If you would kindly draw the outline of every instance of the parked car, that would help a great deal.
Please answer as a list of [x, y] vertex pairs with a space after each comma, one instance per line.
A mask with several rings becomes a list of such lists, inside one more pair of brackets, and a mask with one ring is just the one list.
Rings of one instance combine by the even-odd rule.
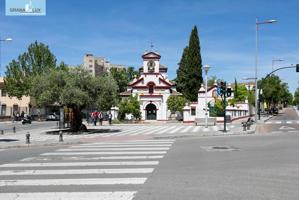
[[49, 113], [51, 114], [47, 115], [46, 120], [49, 121], [58, 121], [59, 119], [59, 115], [58, 115], [54, 113]]

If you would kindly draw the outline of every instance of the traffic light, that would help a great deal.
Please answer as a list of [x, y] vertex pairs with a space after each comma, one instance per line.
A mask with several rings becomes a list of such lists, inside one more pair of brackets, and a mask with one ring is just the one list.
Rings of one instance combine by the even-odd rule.
[[232, 91], [230, 87], [228, 88], [227, 89], [227, 97], [230, 97], [232, 93]]
[[299, 72], [299, 64], [296, 64], [296, 72]]
[[224, 95], [226, 91], [226, 83], [225, 82], [221, 82], [220, 85], [220, 89], [221, 95]]

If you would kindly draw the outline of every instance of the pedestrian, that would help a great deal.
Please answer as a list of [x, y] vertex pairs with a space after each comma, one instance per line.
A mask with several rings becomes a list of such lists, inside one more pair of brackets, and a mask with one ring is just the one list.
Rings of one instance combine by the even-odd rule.
[[109, 112], [108, 117], [109, 121], [109, 125], [112, 125], [112, 116], [111, 112]]
[[97, 111], [93, 111], [95, 112], [92, 112], [91, 116], [94, 124], [95, 127], [96, 125], [98, 116], [98, 112]]
[[100, 111], [98, 115], [99, 121], [101, 126], [102, 126], [103, 118], [103, 113]]

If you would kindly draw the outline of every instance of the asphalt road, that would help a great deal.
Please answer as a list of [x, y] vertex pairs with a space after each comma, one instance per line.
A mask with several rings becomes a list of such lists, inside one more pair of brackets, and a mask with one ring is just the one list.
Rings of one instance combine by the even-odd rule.
[[271, 119], [261, 126], [258, 127], [259, 134], [260, 133], [272, 133], [270, 132], [277, 133], [281, 133], [294, 132], [299, 131], [299, 118], [294, 108], [293, 107], [290, 107], [286, 108], [282, 109], [284, 110], [280, 110], [278, 115], [272, 117]]
[[250, 200], [254, 199], [263, 200], [298, 200], [299, 192], [298, 188], [299, 182], [299, 133], [296, 129], [288, 130], [280, 129], [284, 124], [276, 124], [276, 121], [284, 121], [286, 126], [296, 126], [286, 122], [297, 119], [293, 109], [286, 109], [282, 114], [272, 119], [274, 124], [269, 123], [264, 126], [271, 131], [264, 134], [237, 136], [197, 137], [186, 137], [174, 139], [164, 139], [144, 141], [123, 141], [107, 144], [85, 144], [79, 145], [36, 148], [8, 149], [0, 152], [0, 199], [15, 199], [16, 195], [33, 200], [38, 199], [75, 199], [120, 200], [183, 200]]

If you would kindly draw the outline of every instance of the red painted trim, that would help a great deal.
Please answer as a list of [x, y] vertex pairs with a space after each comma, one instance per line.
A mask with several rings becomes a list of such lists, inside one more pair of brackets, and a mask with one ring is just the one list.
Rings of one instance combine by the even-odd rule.
[[[207, 89], [207, 93], [208, 92], [213, 89], [217, 87], [218, 86], [213, 85], [213, 86]], [[205, 91], [200, 91], [197, 93], [205, 93]]]
[[160, 73], [154, 72], [149, 72], [145, 73], [141, 73], [146, 76], [147, 75], [157, 75], [155, 76], [160, 75]]
[[171, 87], [169, 86], [157, 86], [154, 88], [159, 89], [171, 89]]
[[165, 80], [161, 78], [159, 78], [159, 80], [170, 86], [172, 86], [174, 85]]
[[145, 79], [143, 77], [130, 84], [129, 85], [129, 86], [133, 86], [142, 81], [143, 80]]
[[140, 95], [140, 96], [145, 97], [155, 97], [164, 96], [162, 95], [150, 94], [146, 95], [142, 94], [144, 95]]
[[194, 123], [194, 121], [183, 121], [183, 123]]
[[[144, 59], [156, 59], [154, 58], [159, 59], [162, 57], [160, 55], [154, 52], [149, 52], [142, 55], [143, 60]], [[154, 55], [155, 56], [150, 56], [150, 55]]]
[[136, 89], [148, 89], [148, 86], [134, 86], [131, 88]]

